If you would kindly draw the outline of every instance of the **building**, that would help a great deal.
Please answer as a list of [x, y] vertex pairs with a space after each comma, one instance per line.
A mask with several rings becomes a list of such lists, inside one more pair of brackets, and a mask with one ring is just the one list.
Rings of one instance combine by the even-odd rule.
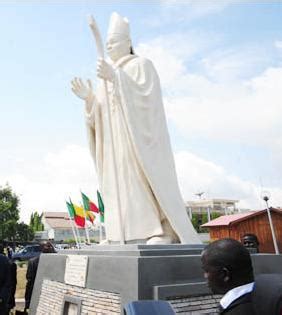
[[202, 214], [202, 213], [215, 212], [219, 213], [223, 215], [234, 213], [238, 212], [238, 207], [237, 209], [236, 205], [239, 201], [240, 200], [222, 199], [216, 198], [218, 199], [201, 199], [194, 201], [187, 201], [186, 204], [186, 208], [189, 215], [191, 218], [191, 213]]
[[[71, 222], [67, 213], [68, 212], [43, 212], [42, 222], [44, 225], [44, 231], [40, 232], [36, 234], [36, 240], [45, 239], [54, 240], [54, 242], [63, 242], [69, 239], [74, 239], [74, 237]], [[95, 238], [98, 242], [99, 236], [99, 232], [98, 228], [89, 230], [89, 234], [90, 238]], [[85, 235], [86, 233], [84, 228], [78, 227], [79, 233], [82, 238], [85, 239]]]
[[46, 235], [47, 233], [47, 238], [55, 241], [59, 241], [74, 238], [73, 234], [70, 220], [67, 213], [65, 212], [43, 212], [42, 222], [44, 225], [44, 231]]
[[[259, 251], [265, 253], [275, 253], [273, 242], [270, 226], [266, 209], [258, 211], [252, 211], [230, 215], [225, 215], [204, 224], [200, 227], [208, 228], [209, 230], [211, 240], [215, 240], [225, 238], [233, 238], [240, 241], [245, 234], [255, 234], [259, 241]], [[278, 208], [270, 208], [271, 215], [279, 250], [282, 254], [282, 209]]]

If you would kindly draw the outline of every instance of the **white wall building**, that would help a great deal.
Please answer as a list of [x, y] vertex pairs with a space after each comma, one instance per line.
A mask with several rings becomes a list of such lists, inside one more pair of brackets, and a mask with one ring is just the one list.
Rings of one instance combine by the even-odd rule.
[[[71, 221], [68, 216], [67, 212], [43, 212], [42, 222], [44, 225], [44, 231], [37, 234], [35, 238], [38, 239], [48, 239], [53, 240], [56, 242], [64, 241], [68, 239], [74, 239], [73, 231], [72, 230]], [[88, 229], [90, 238], [95, 238], [96, 241], [99, 241], [99, 231], [98, 227], [93, 227], [95, 228]], [[85, 239], [85, 235], [86, 233], [84, 228], [78, 227], [79, 233], [81, 238]]]
[[197, 213], [199, 214], [211, 212], [217, 212], [223, 215], [236, 213], [240, 211], [239, 210], [236, 205], [239, 201], [240, 200], [222, 199], [216, 198], [218, 199], [201, 199], [193, 201], [187, 201], [186, 204], [186, 208], [190, 218], [192, 213]]

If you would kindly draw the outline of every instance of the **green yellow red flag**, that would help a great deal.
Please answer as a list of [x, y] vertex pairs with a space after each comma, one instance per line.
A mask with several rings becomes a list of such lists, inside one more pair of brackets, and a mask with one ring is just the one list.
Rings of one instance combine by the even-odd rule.
[[81, 193], [83, 202], [83, 206], [85, 210], [86, 211], [90, 211], [94, 212], [99, 213], [99, 209], [98, 208], [95, 204], [95, 203], [91, 201], [87, 195], [82, 192]]
[[69, 214], [71, 209], [71, 213], [75, 214], [74, 215], [73, 218], [77, 226], [84, 227], [85, 225], [85, 214], [83, 208], [75, 205], [70, 201], [71, 202], [67, 203], [69, 211]]
[[99, 208], [100, 218], [101, 223], [104, 223], [104, 204], [100, 193], [97, 189], [97, 196]]

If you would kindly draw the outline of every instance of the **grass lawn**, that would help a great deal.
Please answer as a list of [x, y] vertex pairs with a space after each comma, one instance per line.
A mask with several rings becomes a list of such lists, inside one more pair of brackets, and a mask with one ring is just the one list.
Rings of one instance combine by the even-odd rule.
[[26, 281], [26, 277], [27, 265], [21, 263], [21, 265], [18, 265], [17, 268], [17, 285], [15, 297], [18, 298], [24, 298], [25, 293]]

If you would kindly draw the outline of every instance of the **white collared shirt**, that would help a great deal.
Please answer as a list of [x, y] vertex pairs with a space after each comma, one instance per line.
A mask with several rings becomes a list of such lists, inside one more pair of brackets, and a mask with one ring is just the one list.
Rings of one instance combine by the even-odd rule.
[[253, 282], [240, 286], [236, 287], [230, 290], [224, 295], [220, 301], [220, 305], [225, 309], [235, 300], [247, 293], [252, 292], [254, 286], [254, 282]]

